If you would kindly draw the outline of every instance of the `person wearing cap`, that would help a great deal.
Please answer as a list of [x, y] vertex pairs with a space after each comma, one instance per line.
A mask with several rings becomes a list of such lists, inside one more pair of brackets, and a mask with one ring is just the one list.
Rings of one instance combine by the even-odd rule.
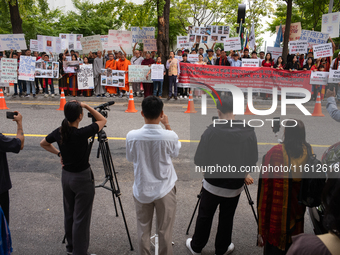
[[239, 60], [239, 55], [238, 53], [233, 51], [234, 50], [231, 50], [229, 56], [228, 55], [228, 60], [231, 66], [234, 67], [241, 67], [242, 65], [242, 61]]
[[226, 66], [230, 66], [230, 64], [227, 58], [226, 53], [224, 50], [221, 50], [221, 54], [220, 57], [217, 58], [215, 62], [215, 65]]
[[207, 52], [208, 55], [204, 58], [204, 62], [208, 64], [206, 65], [215, 65], [216, 57], [213, 56], [214, 52], [212, 49], [208, 49]]

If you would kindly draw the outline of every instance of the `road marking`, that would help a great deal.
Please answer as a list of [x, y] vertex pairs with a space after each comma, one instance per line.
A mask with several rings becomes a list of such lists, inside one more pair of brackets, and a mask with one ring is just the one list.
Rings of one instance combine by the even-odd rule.
[[[36, 134], [25, 134], [25, 137], [35, 137], [44, 138], [48, 135]], [[123, 137], [106, 137], [110, 140], [117, 140], [124, 141], [127, 139]], [[180, 142], [187, 143], [197, 143], [200, 141], [198, 140], [179, 140]], [[313, 147], [327, 148], [331, 146], [332, 145], [321, 145], [311, 144], [312, 148]], [[279, 143], [268, 143], [258, 142], [258, 145], [267, 146], [265, 145], [270, 145], [274, 146], [278, 144]], [[8, 133], [3, 133], [3, 135], [8, 136], [16, 136], [16, 134]]]

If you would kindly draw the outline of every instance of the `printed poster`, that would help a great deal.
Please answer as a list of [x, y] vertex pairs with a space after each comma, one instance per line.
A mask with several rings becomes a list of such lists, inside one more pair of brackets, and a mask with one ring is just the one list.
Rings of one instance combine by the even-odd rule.
[[92, 64], [88, 64], [86, 65], [84, 64], [79, 66], [79, 71], [77, 74], [78, 88], [79, 90], [94, 89], [94, 83], [93, 68]]
[[38, 78], [49, 78], [54, 79], [59, 78], [59, 62], [47, 61], [36, 61], [35, 64], [35, 77]]
[[114, 70], [108, 69], [101, 69], [101, 85], [104, 86], [123, 87], [125, 87], [125, 71]]

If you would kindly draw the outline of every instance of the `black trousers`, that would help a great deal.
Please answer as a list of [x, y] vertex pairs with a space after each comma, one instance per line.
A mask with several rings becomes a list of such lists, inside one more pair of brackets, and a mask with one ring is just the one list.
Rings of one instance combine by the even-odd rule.
[[239, 199], [240, 195], [232, 198], [219, 197], [210, 193], [203, 188], [201, 198], [198, 215], [196, 223], [195, 232], [192, 239], [191, 244], [193, 251], [200, 253], [207, 243], [209, 239], [213, 218], [218, 205], [220, 210], [219, 217], [218, 228], [215, 241], [215, 254], [220, 255], [225, 254], [231, 242], [233, 224], [233, 220], [235, 212]]
[[287, 254], [288, 251], [290, 246], [292, 245], [290, 244], [288, 244], [285, 251], [280, 250], [279, 248], [275, 246], [270, 244], [271, 243], [266, 242], [264, 247], [263, 254], [266, 255], [283, 255]]
[[0, 205], [3, 211], [8, 224], [9, 224], [9, 192], [7, 191], [5, 192], [0, 194]]
[[64, 222], [66, 238], [68, 243], [66, 247], [68, 252], [73, 252], [73, 255], [87, 255], [87, 251], [89, 246], [90, 234], [90, 225], [93, 201], [95, 193], [95, 188], [93, 174], [90, 167], [82, 172], [74, 173], [63, 170], [62, 175], [63, 200], [64, 206]]

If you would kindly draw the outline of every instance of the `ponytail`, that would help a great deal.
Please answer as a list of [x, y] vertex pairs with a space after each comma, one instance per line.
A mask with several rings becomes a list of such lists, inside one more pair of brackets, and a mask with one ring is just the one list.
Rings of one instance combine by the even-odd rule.
[[82, 112], [82, 108], [79, 102], [75, 101], [70, 101], [65, 104], [64, 108], [64, 112], [65, 118], [62, 122], [60, 130], [61, 140], [61, 144], [66, 144], [70, 138], [72, 129], [70, 125], [70, 123], [72, 123], [77, 120]]
[[71, 126], [70, 128], [69, 123], [67, 119], [65, 118], [62, 122], [60, 130], [61, 138], [61, 144], [66, 144], [70, 136]]

